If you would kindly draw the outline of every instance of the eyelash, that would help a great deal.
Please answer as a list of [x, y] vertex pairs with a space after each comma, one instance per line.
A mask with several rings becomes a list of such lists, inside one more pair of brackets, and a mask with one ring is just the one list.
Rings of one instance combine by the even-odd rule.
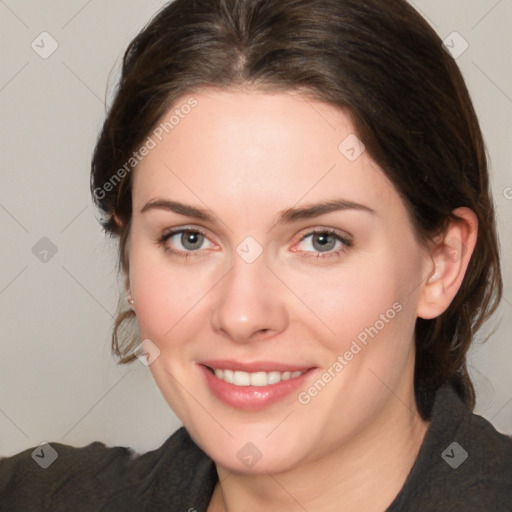
[[[319, 234], [332, 235], [343, 244], [342, 248], [330, 253], [318, 253], [313, 255], [309, 254], [312, 251], [303, 251], [307, 254], [302, 254], [301, 256], [306, 258], [327, 259], [325, 258], [339, 257], [350, 248], [353, 246], [352, 240], [343, 236], [336, 230], [325, 228], [318, 228], [307, 233], [300, 238], [299, 243], [312, 235]], [[164, 249], [164, 251], [170, 254], [182, 258], [199, 257], [193, 253], [198, 253], [201, 251], [181, 251], [169, 248], [165, 243], [174, 235], [186, 232], [199, 234], [206, 238], [208, 238], [207, 234], [200, 228], [181, 228], [169, 231], [163, 234], [157, 241]]]
[[179, 229], [172, 230], [163, 234], [158, 241], [159, 244], [163, 246], [165, 252], [170, 254], [173, 256], [181, 257], [186, 259], [190, 257], [197, 257], [192, 253], [200, 251], [178, 251], [174, 249], [169, 248], [166, 244], [167, 240], [173, 236], [185, 232], [198, 233], [207, 238], [206, 233], [202, 230], [198, 228], [181, 228]]
[[334, 258], [339, 257], [349, 249], [353, 246], [352, 240], [340, 234], [337, 230], [325, 228], [317, 228], [307, 233], [300, 238], [299, 243], [312, 235], [319, 234], [330, 235], [334, 236], [334, 238], [342, 243], [342, 247], [334, 252], [310, 254], [311, 251], [306, 251], [300, 256], [307, 258], [314, 258], [319, 259]]

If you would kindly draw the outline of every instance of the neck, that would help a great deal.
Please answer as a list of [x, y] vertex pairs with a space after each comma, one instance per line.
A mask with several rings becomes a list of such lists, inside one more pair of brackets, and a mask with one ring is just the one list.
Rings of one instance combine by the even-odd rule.
[[209, 512], [232, 512], [242, 510], [251, 511], [282, 512], [300, 510], [315, 510], [323, 512], [361, 512], [381, 512], [387, 508], [402, 488], [415, 461], [429, 425], [426, 421], [422, 420], [416, 406], [412, 382], [391, 394], [388, 402], [381, 412], [369, 426], [349, 441], [320, 459], [298, 466], [287, 472], [259, 474], [260, 475], [234, 473], [217, 465], [219, 480], [212, 497]]

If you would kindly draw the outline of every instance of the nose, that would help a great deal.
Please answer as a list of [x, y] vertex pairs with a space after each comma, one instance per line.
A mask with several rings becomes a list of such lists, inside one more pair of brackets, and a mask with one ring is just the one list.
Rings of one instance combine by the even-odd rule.
[[232, 261], [232, 268], [223, 278], [219, 284], [212, 314], [212, 326], [215, 331], [237, 343], [244, 343], [269, 338], [285, 330], [288, 324], [288, 315], [284, 298], [284, 285], [267, 266], [264, 253], [252, 263], [248, 263], [235, 252]]

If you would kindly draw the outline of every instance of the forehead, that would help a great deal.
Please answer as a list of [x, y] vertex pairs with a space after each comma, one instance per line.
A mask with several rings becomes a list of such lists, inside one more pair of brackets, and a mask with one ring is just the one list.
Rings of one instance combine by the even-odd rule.
[[340, 109], [297, 93], [272, 93], [249, 91], [207, 89], [200, 92], [178, 98], [149, 135], [153, 147], [137, 166], [134, 178], [134, 208], [142, 207], [144, 203], [156, 197], [176, 198], [198, 205], [201, 199], [207, 205], [214, 204], [247, 210], [248, 203], [261, 211], [271, 208], [275, 211], [299, 203], [343, 197], [354, 202], [370, 202], [381, 207], [399, 200], [394, 188], [360, 144], [349, 115]]

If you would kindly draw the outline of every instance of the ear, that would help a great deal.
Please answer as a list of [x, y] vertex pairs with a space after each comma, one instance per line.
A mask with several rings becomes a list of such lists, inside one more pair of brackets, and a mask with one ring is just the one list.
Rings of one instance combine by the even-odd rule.
[[452, 211], [460, 220], [450, 222], [444, 232], [436, 240], [433, 247], [429, 251], [426, 260], [425, 272], [428, 276], [422, 286], [417, 309], [417, 316], [424, 319], [431, 319], [439, 316], [447, 309], [457, 293], [461, 285], [476, 244], [478, 231], [478, 220], [473, 210], [462, 207]]
[[124, 284], [126, 300], [127, 301], [130, 308], [131, 309], [135, 311], [134, 306], [134, 302], [133, 298], [131, 294], [130, 284], [129, 277], [128, 275], [125, 275]]
[[123, 225], [123, 223], [121, 219], [117, 214], [118, 213], [114, 213], [112, 216], [112, 217], [117, 225], [120, 227], [124, 226]]

